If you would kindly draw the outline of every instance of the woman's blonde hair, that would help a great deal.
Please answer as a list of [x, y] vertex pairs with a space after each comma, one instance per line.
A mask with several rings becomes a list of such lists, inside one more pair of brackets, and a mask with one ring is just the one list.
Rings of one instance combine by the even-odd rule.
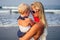
[[40, 2], [35, 2], [31, 4], [31, 6], [35, 6], [35, 9], [36, 7], [39, 11], [39, 17], [41, 20], [45, 25], [46, 27], [47, 25], [47, 23], [44, 11], [44, 7], [42, 3]]
[[18, 11], [20, 14], [24, 14], [24, 12], [30, 9], [29, 5], [25, 4], [26, 3], [21, 3], [18, 7]]

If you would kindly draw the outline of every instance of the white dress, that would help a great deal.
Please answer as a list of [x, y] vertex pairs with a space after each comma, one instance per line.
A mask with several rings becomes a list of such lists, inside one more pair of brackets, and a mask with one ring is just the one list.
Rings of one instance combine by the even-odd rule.
[[25, 33], [32, 27], [28, 26], [24, 27], [20, 25], [19, 24], [19, 28], [21, 32]]

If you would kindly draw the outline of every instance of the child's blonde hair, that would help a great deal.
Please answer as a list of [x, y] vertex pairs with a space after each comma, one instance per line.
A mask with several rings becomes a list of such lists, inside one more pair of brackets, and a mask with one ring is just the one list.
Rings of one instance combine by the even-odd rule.
[[18, 12], [21, 14], [25, 14], [23, 13], [31, 8], [26, 4], [24, 3], [21, 3], [18, 7]]
[[44, 7], [42, 3], [40, 2], [35, 2], [30, 5], [33, 6], [37, 9], [40, 10], [39, 13], [39, 17], [41, 20], [45, 25], [46, 27], [47, 25], [47, 24], [44, 11]]

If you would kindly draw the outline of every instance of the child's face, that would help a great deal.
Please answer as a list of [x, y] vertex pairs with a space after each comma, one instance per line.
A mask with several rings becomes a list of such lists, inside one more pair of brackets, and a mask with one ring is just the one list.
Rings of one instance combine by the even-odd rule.
[[30, 12], [30, 10], [25, 10], [24, 12], [24, 16], [29, 16]]

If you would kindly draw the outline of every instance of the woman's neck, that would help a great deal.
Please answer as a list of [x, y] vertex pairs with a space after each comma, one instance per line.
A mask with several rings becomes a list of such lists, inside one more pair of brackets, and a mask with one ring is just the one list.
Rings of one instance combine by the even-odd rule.
[[34, 17], [34, 20], [35, 22], [39, 22], [40, 19], [38, 17]]

